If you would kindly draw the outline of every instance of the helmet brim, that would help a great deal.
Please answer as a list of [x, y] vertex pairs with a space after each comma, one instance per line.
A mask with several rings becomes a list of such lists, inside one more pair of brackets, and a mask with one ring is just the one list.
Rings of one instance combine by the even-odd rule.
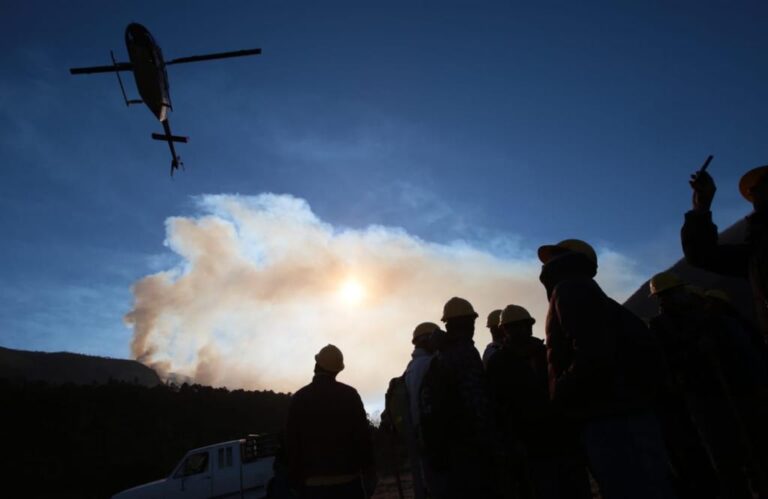
[[651, 291], [648, 296], [649, 297], [654, 297], [661, 293], [674, 289], [685, 286], [687, 285], [684, 283], [680, 283], [670, 286], [666, 287], [662, 289], [654, 291]]
[[545, 245], [540, 247], [537, 252], [539, 260], [544, 264], [548, 263], [552, 259], [565, 253], [571, 251], [567, 249], [560, 246], [554, 245]]
[[519, 323], [527, 323], [531, 325], [534, 325], [536, 321], [535, 319], [531, 317], [532, 318], [524, 318], [516, 320], [511, 321], [503, 322], [499, 324], [500, 327], [505, 325]]
[[446, 322], [449, 320], [464, 317], [470, 317], [475, 318], [475, 319], [479, 317], [479, 314], [475, 313], [469, 314], [452, 316], [448, 317], [444, 316], [441, 319], [442, 322]]
[[754, 168], [742, 176], [739, 183], [739, 188], [740, 192], [745, 199], [750, 202], [754, 201], [753, 197], [750, 191], [764, 176], [768, 174], [768, 165], [758, 167]]

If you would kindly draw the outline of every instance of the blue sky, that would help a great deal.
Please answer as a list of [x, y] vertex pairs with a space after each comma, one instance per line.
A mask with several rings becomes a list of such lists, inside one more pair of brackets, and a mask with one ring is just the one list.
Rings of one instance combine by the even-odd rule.
[[[0, 346], [50, 351], [65, 350], [127, 358], [131, 333], [121, 320], [132, 307], [131, 285], [144, 276], [173, 266], [179, 258], [164, 245], [167, 217], [196, 214], [194, 195], [284, 193], [306, 200], [320, 219], [336, 227], [364, 228], [375, 223], [400, 228], [425, 241], [443, 243], [461, 240], [495, 254], [531, 254], [539, 244], [577, 236], [632, 259], [645, 277], [679, 257], [678, 230], [691, 198], [686, 178], [710, 154], [716, 155], [710, 169], [719, 185], [715, 208], [717, 222], [726, 226], [747, 213], [749, 207], [736, 193], [740, 173], [768, 159], [768, 63], [768, 4], [760, 2], [224, 2], [214, 8], [211, 2], [18, 2], [3, 6], [4, 29], [0, 33], [0, 234]], [[170, 116], [173, 132], [191, 137], [178, 149], [188, 169], [170, 180], [168, 149], [148, 136], [162, 128], [143, 106], [125, 107], [114, 75], [69, 76], [68, 67], [108, 64], [110, 48], [124, 61], [123, 29], [132, 20], [148, 26], [168, 58], [261, 46], [263, 56], [171, 67], [169, 73], [175, 111]], [[129, 96], [137, 95], [130, 75], [125, 75]]]

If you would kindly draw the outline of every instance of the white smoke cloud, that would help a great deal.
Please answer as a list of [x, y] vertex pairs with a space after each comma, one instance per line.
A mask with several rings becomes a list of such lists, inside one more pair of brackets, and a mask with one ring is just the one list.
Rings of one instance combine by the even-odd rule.
[[[474, 339], [481, 350], [490, 339], [483, 321], [489, 311], [512, 302], [526, 307], [537, 320], [534, 333], [542, 337], [547, 304], [543, 288], [538, 281], [540, 266], [533, 252], [519, 258], [499, 257], [463, 241], [448, 245], [430, 243], [397, 228], [373, 226], [358, 230], [335, 227], [318, 219], [305, 201], [286, 195], [261, 194], [257, 196], [207, 195], [197, 198], [200, 216], [167, 219], [167, 245], [179, 256], [179, 264], [139, 280], [134, 286], [134, 308], [124, 319], [133, 328], [132, 355], [163, 373], [172, 372], [191, 377], [201, 384], [294, 392], [311, 378], [315, 353], [328, 342], [337, 345], [344, 352], [346, 368], [338, 378], [358, 388], [369, 406], [379, 406], [389, 379], [402, 373], [411, 353], [410, 335], [415, 325], [424, 321], [439, 322], [444, 302], [454, 295], [469, 299], [481, 315]], [[620, 298], [627, 296], [639, 280], [631, 271], [631, 262], [615, 252], [601, 252], [600, 278], [609, 293]]]

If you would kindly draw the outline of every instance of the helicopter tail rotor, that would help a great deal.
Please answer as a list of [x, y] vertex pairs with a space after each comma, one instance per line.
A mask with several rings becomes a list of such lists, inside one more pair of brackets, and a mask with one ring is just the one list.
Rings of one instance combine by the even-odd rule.
[[173, 135], [171, 131], [169, 122], [167, 119], [162, 121], [164, 132], [163, 134], [155, 133], [151, 134], [153, 139], [167, 142], [171, 154], [172, 160], [170, 173], [172, 177], [174, 172], [180, 167], [184, 168], [180, 158], [176, 153], [174, 145], [175, 142], [186, 143], [188, 142], [188, 137]]
[[170, 172], [170, 176], [173, 177], [174, 171], [179, 169], [180, 166], [184, 171], [184, 164], [181, 160], [180, 156], [175, 156], [172, 160]]

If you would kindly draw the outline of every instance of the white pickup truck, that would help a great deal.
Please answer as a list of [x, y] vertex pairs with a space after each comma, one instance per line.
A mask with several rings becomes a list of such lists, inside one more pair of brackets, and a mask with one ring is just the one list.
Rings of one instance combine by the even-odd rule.
[[255, 499], [267, 497], [267, 489], [273, 474], [273, 465], [278, 445], [277, 439], [271, 435], [249, 435], [248, 438], [220, 443], [192, 450], [188, 452], [168, 477], [123, 491], [113, 496], [112, 499], [166, 499], [241, 498]]

